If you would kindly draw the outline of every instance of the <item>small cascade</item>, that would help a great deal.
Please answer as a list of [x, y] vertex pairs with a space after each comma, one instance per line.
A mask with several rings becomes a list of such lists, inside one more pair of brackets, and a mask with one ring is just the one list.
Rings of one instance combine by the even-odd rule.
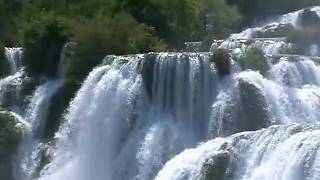
[[203, 144], [196, 148], [186, 150], [168, 162], [165, 166], [159, 173], [155, 179], [158, 180], [181, 180], [208, 179], [213, 180], [217, 179], [240, 180], [276, 179], [287, 180], [315, 180], [319, 179], [319, 171], [320, 157], [319, 150], [320, 144], [319, 137], [320, 133], [319, 129], [319, 125], [290, 125], [286, 126], [275, 126], [254, 132], [245, 132], [233, 135], [226, 138], [218, 138]]
[[21, 48], [6, 48], [6, 55], [10, 65], [10, 74], [13, 74], [20, 70], [20, 69], [22, 66], [22, 57], [23, 49]]
[[63, 84], [63, 80], [51, 80], [38, 87], [35, 91], [28, 108], [24, 118], [27, 123], [30, 124], [30, 128], [28, 132], [25, 133], [24, 139], [19, 151], [18, 158], [19, 163], [18, 174], [18, 179], [32, 179], [36, 174], [41, 163], [41, 156], [45, 147], [45, 145], [42, 141], [41, 137], [43, 137], [45, 123], [46, 123], [47, 114], [51, 98], [58, 90]]
[[8, 76], [3, 78], [4, 79], [0, 79], [0, 107], [13, 108], [19, 104], [15, 104], [15, 102], [18, 102], [20, 90], [22, 85], [25, 74], [21, 65], [22, 52], [22, 48], [5, 48], [6, 52], [5, 53], [10, 67], [6, 67], [10, 69], [9, 74]]

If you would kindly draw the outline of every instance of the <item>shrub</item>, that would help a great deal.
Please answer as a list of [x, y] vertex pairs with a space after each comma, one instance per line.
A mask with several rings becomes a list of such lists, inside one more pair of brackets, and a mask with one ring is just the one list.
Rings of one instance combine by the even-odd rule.
[[222, 77], [226, 75], [230, 74], [231, 64], [231, 59], [229, 53], [224, 49], [217, 49], [214, 53], [212, 57], [212, 63], [213, 61], [217, 69], [219, 75]]
[[247, 49], [244, 56], [241, 58], [240, 59], [240, 64], [243, 70], [244, 69], [249, 69], [258, 71], [262, 74], [265, 74], [268, 70], [268, 65], [267, 60], [265, 56], [263, 51], [261, 49], [253, 47], [252, 47], [248, 49]]
[[54, 16], [47, 15], [29, 24], [25, 29], [23, 33], [24, 48], [25, 48], [23, 55], [24, 60], [23, 61], [27, 71], [31, 76], [46, 76], [51, 78], [56, 76], [58, 66], [60, 58], [60, 54], [62, 49], [68, 38], [67, 28], [63, 20]]
[[120, 13], [111, 19], [107, 17], [97, 17], [92, 21], [86, 21], [78, 22], [80, 21], [71, 22], [73, 37], [72, 39], [75, 43], [74, 54], [68, 63], [67, 72], [67, 78], [78, 82], [79, 83], [85, 78], [92, 68], [102, 62], [103, 58], [107, 55], [113, 54], [118, 55], [136, 53], [142, 53], [152, 51], [162, 51], [166, 50], [166, 45], [163, 40], [158, 39], [155, 35], [153, 29], [143, 24], [140, 24], [129, 15], [125, 13]]

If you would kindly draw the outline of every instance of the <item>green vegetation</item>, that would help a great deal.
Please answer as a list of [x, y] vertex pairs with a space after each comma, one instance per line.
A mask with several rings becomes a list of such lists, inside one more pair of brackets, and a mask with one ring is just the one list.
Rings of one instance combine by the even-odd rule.
[[[100, 63], [103, 58], [107, 54], [114, 54], [119, 55], [124, 54], [143, 53], [151, 51], [166, 51], [166, 45], [164, 41], [156, 37], [153, 29], [144, 24], [140, 24], [128, 14], [124, 13], [119, 13], [112, 19], [108, 18], [98, 17], [92, 21], [78, 22], [73, 22], [72, 29], [73, 33], [72, 41], [75, 42], [74, 53], [71, 57], [68, 64], [67, 73], [68, 78], [74, 80], [81, 82], [83, 80], [93, 67]], [[108, 27], [110, 28], [103, 28]]]
[[[165, 0], [60, 0], [53, 1], [47, 0], [0, 0], [0, 41], [6, 46], [21, 46], [25, 47], [24, 61], [29, 75], [34, 76], [45, 76], [51, 78], [55, 77], [61, 49], [66, 42], [70, 41], [74, 42], [74, 53], [70, 57], [67, 66], [67, 78], [77, 83], [81, 82], [91, 69], [102, 61], [104, 56], [110, 54], [123, 55], [121, 54], [141, 53], [153, 51], [181, 50], [185, 41], [204, 41], [202, 49], [208, 49], [213, 39], [225, 38], [232, 32], [238, 31], [248, 23], [266, 16], [271, 16], [318, 3], [320, 0], [285, 0], [280, 2], [276, 0], [265, 1], [261, 0]], [[289, 27], [285, 27], [277, 32], [282, 35]]]
[[261, 74], [265, 74], [268, 70], [268, 64], [265, 56], [263, 51], [262, 50], [258, 48], [253, 47], [248, 49], [247, 49], [244, 56], [238, 60], [241, 62], [239, 62], [243, 70], [248, 69], [259, 71]]
[[21, 138], [21, 133], [16, 127], [16, 120], [10, 113], [2, 111], [0, 111], [0, 173], [2, 178], [8, 180], [14, 179], [13, 178], [11, 173], [12, 163], [13, 163], [12, 159], [16, 152], [19, 143]]
[[59, 62], [60, 57], [60, 53], [64, 45], [67, 41], [68, 37], [66, 30], [66, 26], [61, 19], [54, 16], [49, 15], [35, 20], [31, 23], [25, 28], [23, 33], [24, 37], [23, 41], [24, 51], [24, 61], [23, 61], [28, 73], [31, 75], [44, 75], [48, 77], [55, 77], [56, 73]]
[[222, 77], [226, 75], [230, 74], [231, 64], [231, 58], [227, 50], [223, 49], [216, 49], [212, 57], [212, 63], [213, 61], [217, 69], [219, 75]]

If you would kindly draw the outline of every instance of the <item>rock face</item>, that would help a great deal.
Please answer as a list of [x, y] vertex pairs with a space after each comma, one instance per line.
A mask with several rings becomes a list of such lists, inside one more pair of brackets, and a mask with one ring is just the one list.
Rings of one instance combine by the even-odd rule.
[[1, 179], [9, 180], [13, 180], [12, 167], [13, 159], [18, 147], [22, 135], [20, 130], [17, 127], [17, 121], [13, 115], [8, 112], [2, 111], [0, 111], [0, 169]]
[[301, 14], [299, 18], [299, 22], [301, 27], [320, 26], [320, 18], [316, 12], [314, 11], [309, 10], [311, 9], [307, 9], [305, 10], [301, 13]]

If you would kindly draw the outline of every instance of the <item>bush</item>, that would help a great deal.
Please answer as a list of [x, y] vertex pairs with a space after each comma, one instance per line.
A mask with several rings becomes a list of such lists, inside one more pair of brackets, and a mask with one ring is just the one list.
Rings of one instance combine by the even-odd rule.
[[240, 65], [244, 70], [249, 69], [258, 71], [262, 74], [265, 75], [268, 70], [268, 65], [267, 60], [265, 56], [263, 51], [261, 49], [253, 47], [247, 49], [244, 56], [241, 58], [240, 59]]
[[162, 51], [166, 50], [166, 44], [155, 36], [153, 29], [143, 24], [140, 24], [129, 15], [125, 13], [119, 13], [112, 19], [105, 17], [96, 17], [93, 21], [71, 22], [73, 37], [72, 39], [75, 43], [74, 54], [68, 63], [67, 72], [67, 79], [76, 81], [80, 83], [94, 67], [102, 62], [103, 58], [107, 55], [113, 54], [118, 55], [136, 53], [142, 53], [152, 51]]
[[231, 64], [231, 59], [229, 54], [227, 50], [223, 49], [216, 49], [212, 57], [212, 63], [213, 61], [217, 69], [219, 75], [222, 77], [226, 75], [230, 74]]
[[49, 15], [33, 21], [26, 27], [23, 33], [24, 37], [23, 38], [24, 49], [23, 58], [23, 62], [29, 75], [34, 76], [46, 76], [52, 78], [56, 76], [60, 57], [61, 50], [68, 39], [68, 35], [66, 26], [63, 20], [54, 16]]

